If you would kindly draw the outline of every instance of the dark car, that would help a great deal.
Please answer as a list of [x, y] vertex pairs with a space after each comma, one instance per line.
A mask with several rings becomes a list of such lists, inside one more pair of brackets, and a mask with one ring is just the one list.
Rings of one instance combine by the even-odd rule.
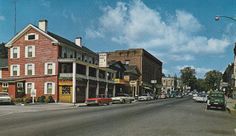
[[224, 94], [223, 92], [213, 92], [209, 94], [207, 102], [207, 109], [216, 108], [221, 108], [223, 110], [227, 109], [226, 108], [226, 104]]

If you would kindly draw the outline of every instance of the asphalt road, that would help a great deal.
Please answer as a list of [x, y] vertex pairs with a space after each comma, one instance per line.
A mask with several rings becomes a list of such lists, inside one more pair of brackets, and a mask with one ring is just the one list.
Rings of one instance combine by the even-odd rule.
[[17, 113], [4, 116], [0, 116], [0, 136], [96, 136], [163, 136], [235, 136], [234, 130], [236, 127], [236, 118], [223, 111], [217, 110], [206, 110], [204, 103], [195, 103], [189, 98], [184, 98], [180, 99], [172, 99], [161, 101], [155, 101], [127, 104], [122, 104], [109, 106], [91, 107], [81, 107], [65, 110], [43, 111], [37, 112]]

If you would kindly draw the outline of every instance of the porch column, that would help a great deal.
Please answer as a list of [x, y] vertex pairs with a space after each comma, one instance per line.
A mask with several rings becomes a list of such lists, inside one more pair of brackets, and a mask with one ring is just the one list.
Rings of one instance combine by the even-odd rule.
[[105, 92], [105, 96], [108, 96], [108, 72], [105, 72], [105, 77], [106, 85]]
[[99, 69], [96, 69], [96, 74], [97, 82], [96, 95], [97, 97], [99, 94]]
[[116, 88], [114, 83], [113, 88], [113, 97], [115, 97], [116, 89], [115, 91]]
[[89, 66], [86, 66], [86, 74], [87, 80], [86, 91], [85, 98], [88, 99], [89, 97]]
[[73, 75], [72, 80], [73, 84], [72, 88], [73, 86], [72, 93], [72, 103], [75, 104], [76, 102], [76, 63], [74, 60], [73, 65]]

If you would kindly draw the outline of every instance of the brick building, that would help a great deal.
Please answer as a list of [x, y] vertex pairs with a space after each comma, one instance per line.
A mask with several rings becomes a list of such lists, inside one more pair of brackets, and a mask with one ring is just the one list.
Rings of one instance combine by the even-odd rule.
[[[136, 86], [135, 89], [136, 94], [134, 95], [140, 95], [147, 92], [154, 93], [152, 92], [158, 89], [160, 90], [161, 89], [162, 67], [162, 62], [148, 52], [144, 49], [129, 49], [127, 50], [119, 50], [112, 52], [107, 52], [107, 60], [108, 62], [113, 61], [120, 61], [124, 64], [131, 66], [135, 66], [140, 73], [139, 79], [138, 79], [135, 84], [134, 82], [132, 83]], [[152, 80], [153, 84], [151, 82]]]
[[9, 41], [5, 46], [8, 47], [8, 64], [2, 65], [0, 69], [0, 91], [5, 91], [9, 93], [11, 97], [15, 98], [36, 93], [36, 97], [44, 95], [51, 95], [56, 101], [67, 102], [84, 102], [85, 98], [94, 97], [101, 93], [108, 95], [107, 93], [114, 94], [114, 83], [112, 79], [115, 73], [115, 71], [108, 68], [98, 68], [98, 55], [84, 46], [83, 46], [81, 37], [76, 38], [74, 43], [66, 39], [48, 31], [47, 26], [48, 22], [45, 20], [40, 20], [38, 27], [31, 24], [27, 26]]

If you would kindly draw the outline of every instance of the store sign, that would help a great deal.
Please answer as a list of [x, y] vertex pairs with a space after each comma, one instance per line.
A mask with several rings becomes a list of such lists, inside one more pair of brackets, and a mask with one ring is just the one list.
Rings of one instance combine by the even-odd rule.
[[100, 53], [99, 56], [99, 67], [108, 67], [107, 60], [107, 53]]

